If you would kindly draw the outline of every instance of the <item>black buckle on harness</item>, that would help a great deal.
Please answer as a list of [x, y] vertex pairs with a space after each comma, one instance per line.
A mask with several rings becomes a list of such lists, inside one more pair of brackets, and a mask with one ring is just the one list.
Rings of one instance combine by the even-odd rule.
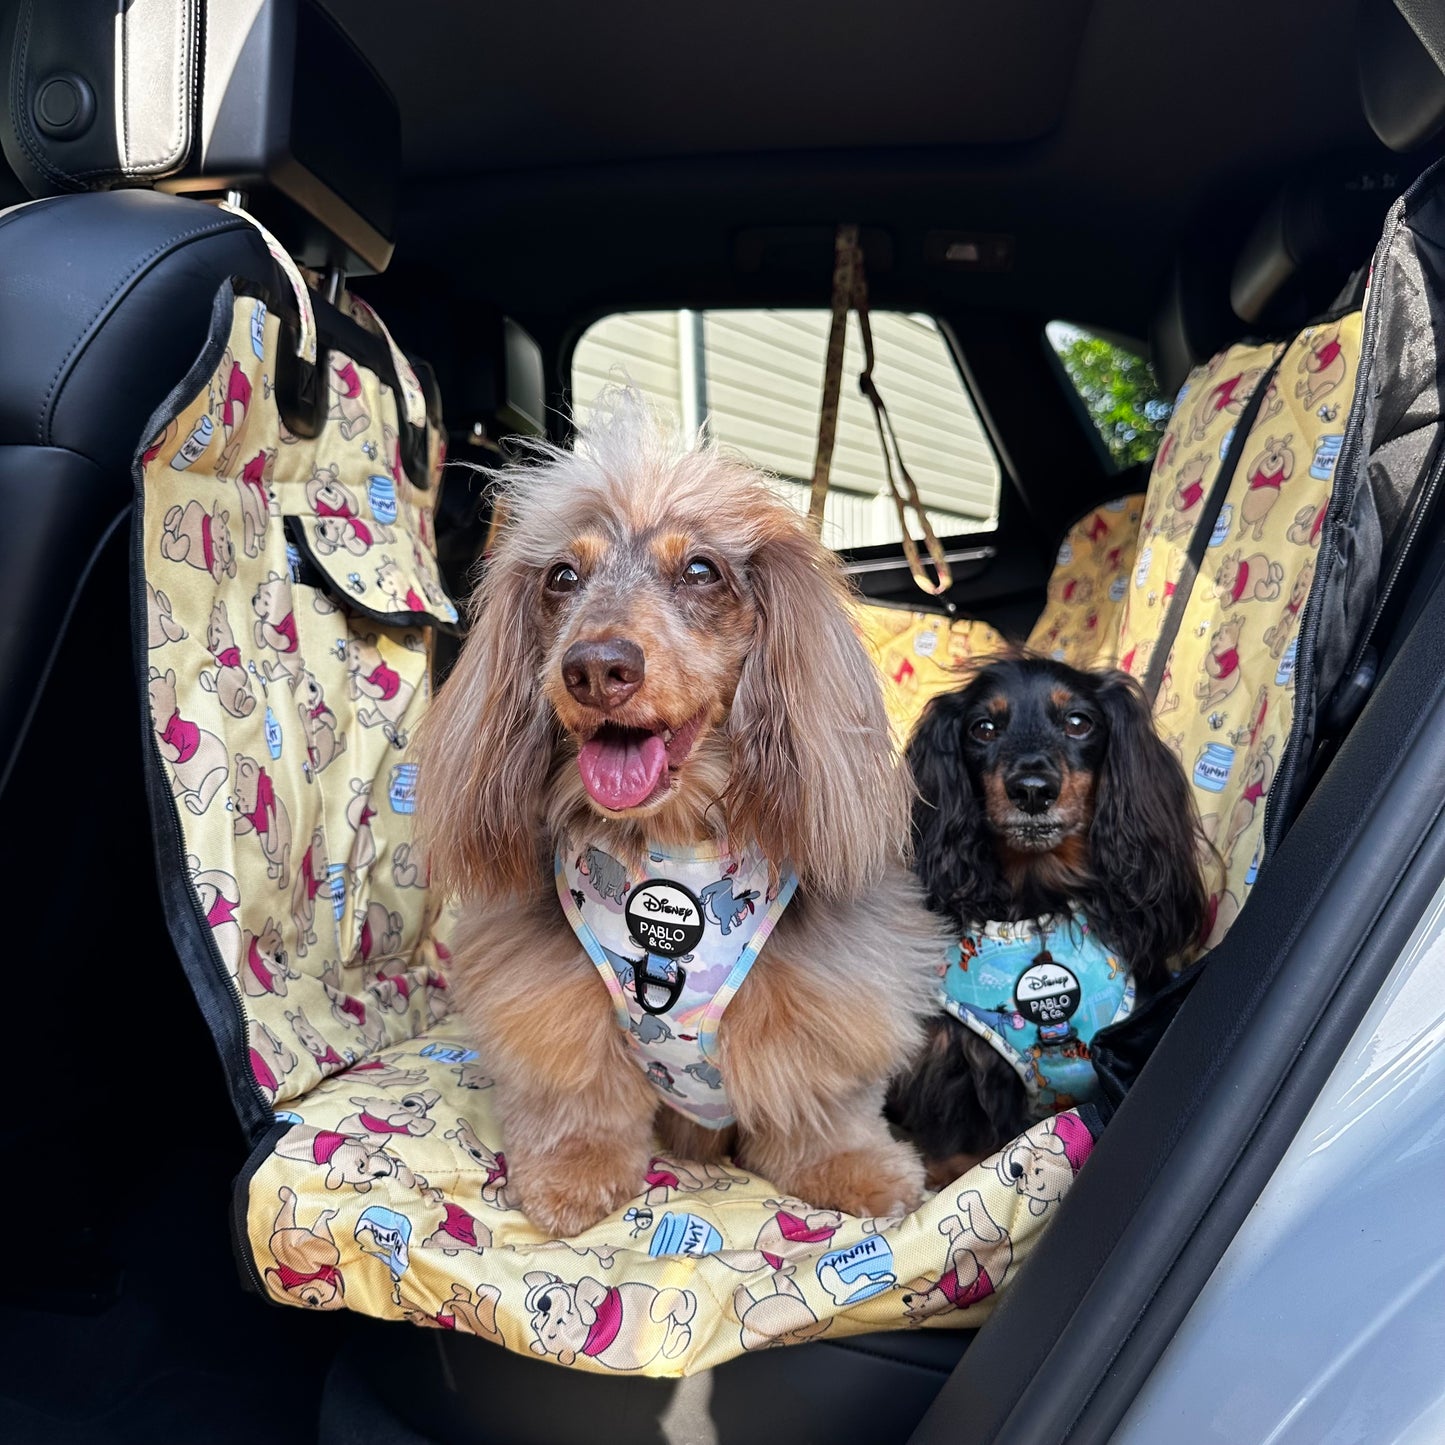
[[[676, 966], [675, 978], [658, 977], [648, 972], [649, 955], [633, 963], [633, 979], [634, 991], [638, 1004], [644, 1012], [655, 1016], [665, 1014], [675, 1005], [686, 982], [686, 969], [680, 964]], [[660, 1005], [655, 1006], [647, 1000], [647, 988], [663, 989], [667, 995]]]

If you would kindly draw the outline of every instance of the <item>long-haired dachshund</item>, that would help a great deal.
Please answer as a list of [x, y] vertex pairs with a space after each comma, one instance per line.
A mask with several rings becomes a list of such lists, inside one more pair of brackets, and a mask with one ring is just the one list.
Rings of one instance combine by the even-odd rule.
[[543, 446], [504, 478], [505, 522], [472, 604], [470, 634], [421, 731], [418, 819], [436, 884], [466, 901], [453, 952], [456, 995], [492, 1077], [512, 1189], [537, 1225], [571, 1237], [665, 1176], [652, 1151], [655, 1126], [668, 1153], [709, 1162], [731, 1152], [790, 1196], [860, 1215], [895, 1215], [919, 1202], [924, 1172], [913, 1148], [891, 1137], [881, 1109], [888, 1079], [917, 1051], [948, 937], [905, 866], [910, 786], [891, 749], [878, 676], [851, 624], [839, 562], [760, 474], [708, 447], [683, 450], [626, 393], [598, 411], [573, 452]]
[[1202, 939], [1207, 910], [1197, 817], [1183, 768], [1156, 734], [1142, 690], [1124, 673], [1091, 674], [1042, 658], [1020, 654], [987, 662], [963, 688], [930, 701], [906, 751], [919, 794], [913, 812], [914, 864], [931, 907], [948, 918], [960, 943], [940, 983], [944, 1012], [931, 1021], [929, 1047], [890, 1091], [889, 1114], [920, 1145], [933, 1180], [945, 1181], [1002, 1146], [1042, 1113], [1084, 1101], [1094, 1081], [1087, 1041], [1169, 978], [1169, 965]]

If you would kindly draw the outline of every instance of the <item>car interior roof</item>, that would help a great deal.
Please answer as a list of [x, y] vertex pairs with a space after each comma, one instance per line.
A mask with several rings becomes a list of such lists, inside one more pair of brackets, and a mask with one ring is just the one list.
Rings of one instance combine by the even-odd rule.
[[[1073, 0], [1014, 7], [901, 0], [884, 11], [850, 0], [817, 12], [741, 0], [725, 11], [642, 1], [621, 18], [609, 8], [545, 5], [498, 9], [413, 0], [403, 26], [386, 0], [329, 0], [328, 7], [395, 91], [402, 113], [406, 184], [396, 264], [404, 277], [431, 271], [454, 293], [488, 298], [537, 323], [627, 307], [691, 304], [826, 304], [826, 249], [832, 224], [853, 216], [887, 232], [868, 258], [875, 301], [901, 307], [997, 307], [1083, 321], [1142, 338], [1176, 253], [1198, 243], [1229, 261], [1280, 179], [1317, 163], [1370, 166], [1390, 157], [1369, 130], [1357, 93], [1351, 0], [1322, 0], [1306, 9], [1282, 0], [1182, 8], [1140, 0]], [[1012, 264], [1005, 272], [966, 272], [929, 261], [929, 233], [954, 229], [1011, 236]]]

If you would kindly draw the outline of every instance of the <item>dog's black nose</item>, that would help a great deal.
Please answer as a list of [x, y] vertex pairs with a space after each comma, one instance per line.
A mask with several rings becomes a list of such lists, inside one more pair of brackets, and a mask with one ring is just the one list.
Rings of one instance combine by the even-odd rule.
[[1052, 806], [1059, 794], [1060, 782], [1053, 766], [1042, 756], [1027, 756], [1016, 760], [1005, 779], [1005, 790], [1011, 802], [1023, 813], [1032, 815], [1042, 813]]
[[568, 690], [580, 702], [605, 711], [621, 705], [639, 689], [645, 674], [645, 656], [638, 644], [623, 638], [611, 638], [602, 640], [580, 641], [568, 648], [562, 659], [562, 675]]

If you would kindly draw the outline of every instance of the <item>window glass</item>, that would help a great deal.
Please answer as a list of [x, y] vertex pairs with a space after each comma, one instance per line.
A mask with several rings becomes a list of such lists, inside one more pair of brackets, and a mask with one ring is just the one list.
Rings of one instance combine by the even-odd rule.
[[[705, 426], [711, 436], [775, 475], [779, 491], [802, 512], [808, 508], [831, 315], [825, 310], [757, 310], [627, 312], [604, 318], [587, 330], [573, 354], [572, 398], [580, 417], [607, 384], [628, 380], [655, 406], [690, 431]], [[943, 334], [931, 318], [914, 314], [871, 312], [877, 360], [873, 374], [896, 429], [902, 454], [939, 536], [991, 528], [996, 520], [1000, 477], [998, 465]], [[844, 549], [900, 542], [898, 517], [887, 487], [873, 411], [856, 386], [863, 362], [857, 318], [850, 315], [836, 440], [823, 532], [832, 547]]]
[[1069, 322], [1050, 321], [1045, 329], [1046, 337], [1100, 435], [1116, 471], [1136, 464], [1152, 462], [1172, 412], [1172, 401], [1161, 396], [1149, 363], [1144, 357]]

